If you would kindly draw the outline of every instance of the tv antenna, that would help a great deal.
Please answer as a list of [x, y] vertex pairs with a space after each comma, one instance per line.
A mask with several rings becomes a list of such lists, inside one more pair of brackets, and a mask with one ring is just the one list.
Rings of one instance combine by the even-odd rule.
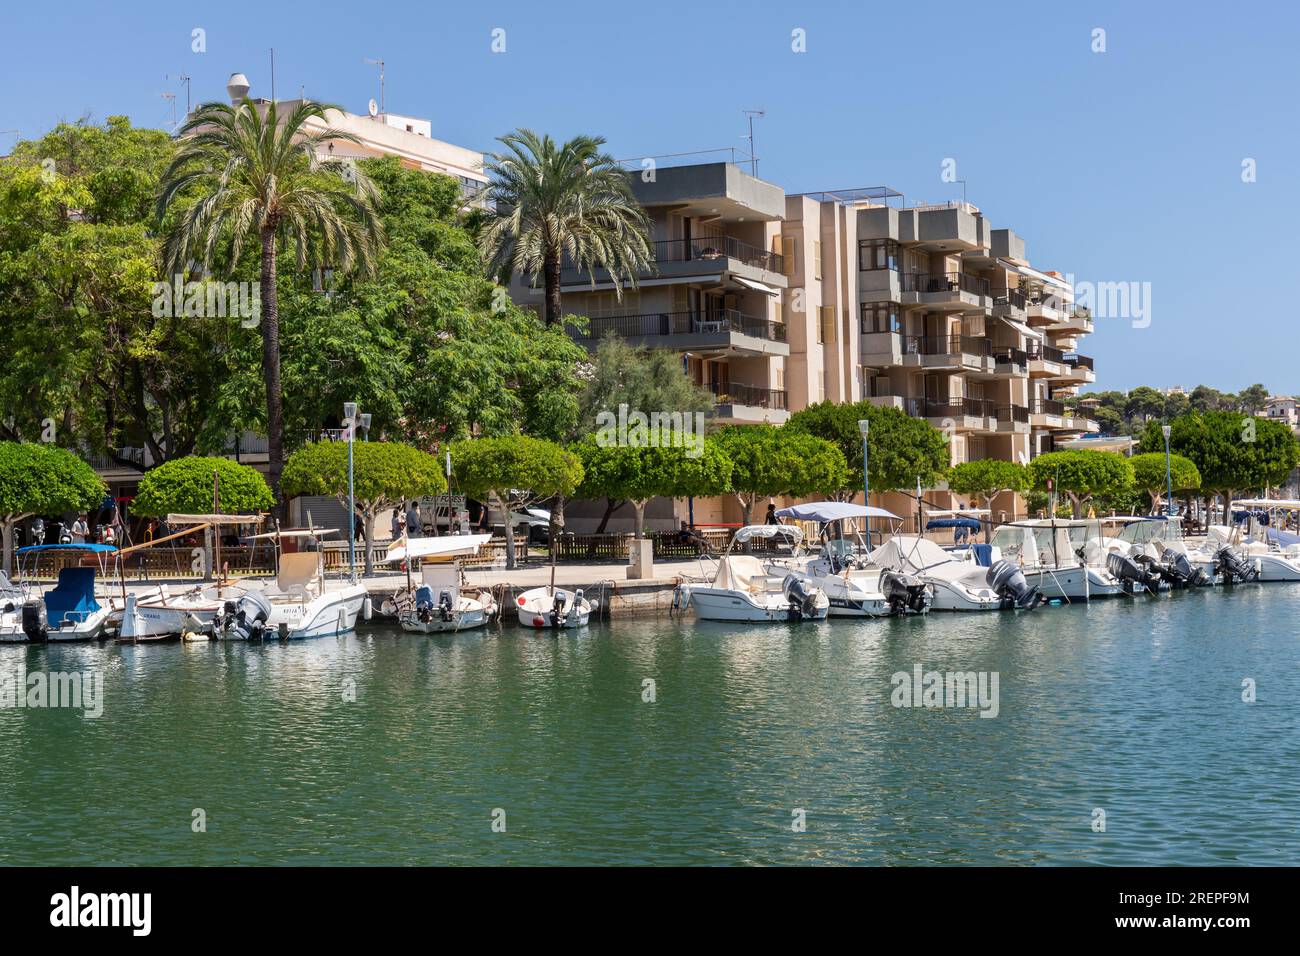
[[754, 144], [753, 122], [755, 117], [765, 117], [765, 110], [747, 109], [741, 111], [748, 117], [748, 134], [746, 138], [749, 144], [749, 151], [751, 158], [751, 175], [756, 177], [757, 159]]
[[[191, 112], [191, 97], [190, 88], [191, 76], [187, 74], [181, 73], [174, 77], [178, 82], [184, 85], [186, 90], [186, 116]], [[167, 79], [172, 79], [172, 75], [167, 75]]]
[[177, 96], [175, 92], [162, 92], [161, 97], [170, 102], [171, 124], [173, 130], [177, 127], [176, 106], [176, 100]]
[[380, 94], [379, 111], [381, 114], [385, 113], [385, 60], [379, 59], [365, 58], [363, 62], [373, 65], [378, 65], [380, 74]]

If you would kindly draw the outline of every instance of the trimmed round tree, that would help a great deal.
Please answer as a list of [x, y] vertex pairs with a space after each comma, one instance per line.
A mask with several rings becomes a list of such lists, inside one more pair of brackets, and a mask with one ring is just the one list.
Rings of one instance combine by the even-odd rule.
[[[440, 495], [448, 489], [440, 462], [436, 457], [407, 444], [378, 442], [353, 442], [353, 495], [357, 516], [363, 520], [364, 573], [369, 576], [373, 570], [374, 521], [380, 512], [399, 506], [407, 499]], [[285, 464], [280, 486], [287, 499], [303, 495], [333, 496], [346, 508], [349, 502], [348, 469], [348, 442], [327, 441], [308, 444], [291, 454]]]
[[107, 491], [106, 485], [88, 464], [71, 452], [48, 444], [0, 442], [0, 533], [3, 539], [1, 570], [8, 574], [12, 567], [13, 549], [13, 530], [17, 523], [31, 516], [93, 509], [101, 503]]
[[[992, 503], [997, 496], [1006, 492], [1023, 492], [1030, 487], [1030, 476], [1027, 468], [1019, 463], [996, 459], [982, 459], [953, 465], [947, 479], [950, 490], [956, 493], [980, 498], [984, 506], [991, 509]], [[988, 539], [990, 522], [985, 522], [985, 538]]]
[[611, 501], [626, 500], [634, 507], [634, 531], [636, 538], [644, 537], [644, 513], [647, 503], [656, 496], [673, 498], [721, 495], [729, 489], [732, 470], [731, 462], [714, 439], [705, 439], [700, 448], [614, 445], [603, 446], [590, 438], [573, 449], [583, 463], [583, 480], [574, 494], [581, 498], [606, 498]]
[[226, 458], [191, 456], [167, 461], [149, 470], [141, 479], [132, 506], [133, 513], [146, 517], [164, 517], [170, 513], [188, 513], [205, 514], [213, 512], [215, 485], [222, 512], [234, 514], [264, 511], [273, 507], [274, 499], [266, 479], [255, 469]]
[[[572, 495], [583, 480], [583, 467], [577, 455], [552, 442], [520, 435], [480, 438], [455, 443], [451, 447], [453, 473], [459, 487], [469, 496], [485, 502], [494, 496], [504, 503], [508, 512], [548, 498]], [[506, 514], [507, 569], [515, 568], [514, 525]]]
[[1071, 501], [1073, 517], [1081, 518], [1083, 506], [1095, 497], [1120, 495], [1132, 488], [1134, 480], [1133, 470], [1127, 459], [1118, 453], [1090, 450], [1068, 450], [1045, 453], [1032, 460], [1028, 465], [1032, 486], [1039, 490], [1046, 490], [1049, 479], [1053, 482], [1056, 491], [1065, 493]]
[[840, 404], [827, 401], [814, 404], [792, 415], [784, 427], [790, 431], [800, 431], [831, 442], [841, 451], [847, 467], [844, 487], [834, 496], [848, 501], [863, 490], [863, 447], [858, 421], [869, 421], [868, 452], [871, 487], [881, 491], [912, 488], [919, 478], [923, 486], [932, 486], [945, 475], [950, 459], [950, 447], [943, 434], [923, 419], [911, 417], [900, 409], [878, 406], [868, 401]]
[[[1159, 512], [1164, 493], [1170, 483], [1166, 477], [1166, 455], [1162, 451], [1134, 455], [1128, 460], [1134, 471], [1134, 485], [1148, 494], [1151, 500], [1151, 513]], [[1192, 461], [1180, 455], [1170, 454], [1168, 463], [1173, 492], [1185, 492], [1199, 489], [1201, 482], [1199, 470]]]
[[847, 467], [844, 456], [835, 444], [796, 429], [766, 425], [737, 425], [723, 428], [714, 436], [719, 448], [732, 462], [731, 489], [741, 506], [745, 525], [751, 523], [753, 506], [759, 498], [786, 494], [801, 498], [813, 494], [831, 495], [847, 487]]

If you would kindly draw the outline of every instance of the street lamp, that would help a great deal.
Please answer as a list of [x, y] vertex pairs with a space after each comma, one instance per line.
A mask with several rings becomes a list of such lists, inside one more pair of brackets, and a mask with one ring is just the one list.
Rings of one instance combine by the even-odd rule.
[[1172, 490], [1172, 486], [1170, 460], [1170, 444], [1171, 426], [1166, 424], [1161, 427], [1161, 431], [1163, 435], [1165, 447], [1167, 487], [1167, 503], [1166, 512], [1167, 516], [1172, 517], [1173, 513]]
[[[863, 441], [864, 494], [864, 506], [869, 507], [868, 447], [869, 420], [864, 419], [857, 422]], [[869, 517], [864, 517], [864, 526], [866, 530], [866, 544], [867, 552], [870, 553], [871, 543], [870, 538]]]
[[[358, 423], [358, 403], [348, 401], [344, 406], [344, 425], [347, 431], [348, 455], [349, 516], [348, 521], [349, 563], [351, 582], [356, 583], [355, 540], [355, 513], [353, 445], [356, 427]], [[365, 419], [369, 419], [368, 414]]]

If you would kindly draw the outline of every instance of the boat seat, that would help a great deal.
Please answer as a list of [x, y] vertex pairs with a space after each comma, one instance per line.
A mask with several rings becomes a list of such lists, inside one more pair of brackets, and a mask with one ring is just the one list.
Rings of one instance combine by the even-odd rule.
[[101, 609], [94, 596], [95, 569], [91, 568], [66, 567], [60, 570], [56, 587], [45, 594], [44, 599], [48, 623], [51, 628], [62, 627], [64, 623], [78, 623], [85, 620], [89, 615]]
[[320, 592], [322, 583], [320, 577], [320, 552], [297, 552], [281, 554], [277, 579], [277, 589], [285, 594], [295, 594], [299, 593], [311, 596]]

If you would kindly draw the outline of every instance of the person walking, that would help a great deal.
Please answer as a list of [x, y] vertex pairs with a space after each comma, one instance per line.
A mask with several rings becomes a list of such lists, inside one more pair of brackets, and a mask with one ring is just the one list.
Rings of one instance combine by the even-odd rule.
[[421, 514], [418, 501], [411, 500], [406, 512], [406, 524], [408, 537], [413, 538], [422, 536], [423, 528]]
[[401, 538], [405, 530], [405, 516], [401, 508], [398, 507], [393, 509], [391, 520], [391, 536], [392, 540], [397, 540]]
[[84, 544], [89, 534], [89, 527], [86, 520], [86, 513], [80, 513], [71, 526], [70, 533], [73, 544]]

